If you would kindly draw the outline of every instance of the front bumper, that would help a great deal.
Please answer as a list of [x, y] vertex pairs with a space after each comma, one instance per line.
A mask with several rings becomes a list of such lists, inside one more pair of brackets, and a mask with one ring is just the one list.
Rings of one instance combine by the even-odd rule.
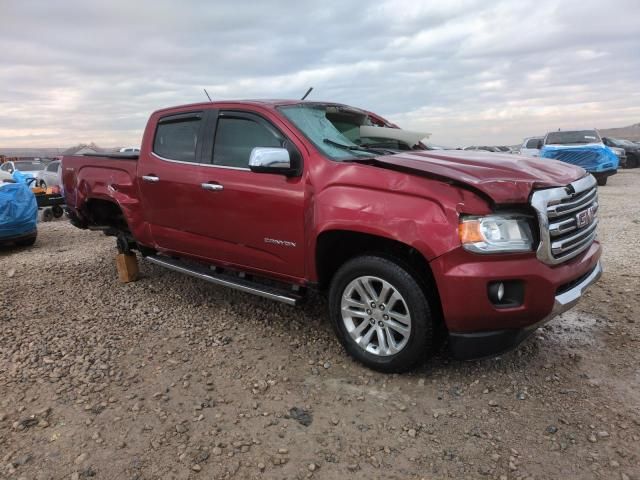
[[[589, 248], [576, 257], [558, 265], [550, 266], [538, 260], [534, 254], [477, 255], [458, 248], [433, 260], [430, 264], [438, 290], [444, 320], [451, 339], [451, 346], [457, 357], [464, 358], [475, 358], [499, 353], [516, 345], [538, 326], [559, 313], [573, 306], [586, 288], [599, 278], [601, 271], [599, 263], [602, 248], [599, 242], [595, 240]], [[522, 286], [522, 295], [518, 304], [503, 306], [495, 305], [489, 297], [489, 285], [495, 282], [515, 282]]]
[[496, 355], [515, 348], [538, 328], [560, 314], [572, 308], [579, 300], [587, 288], [599, 280], [602, 274], [603, 270], [599, 260], [594, 269], [581, 279], [571, 288], [555, 296], [553, 308], [547, 316], [538, 322], [520, 329], [508, 329], [471, 333], [450, 333], [449, 340], [451, 351], [456, 358], [463, 359], [476, 359]]

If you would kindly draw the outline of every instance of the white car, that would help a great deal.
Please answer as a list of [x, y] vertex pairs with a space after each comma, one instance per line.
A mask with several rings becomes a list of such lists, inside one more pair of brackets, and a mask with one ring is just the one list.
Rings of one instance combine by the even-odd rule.
[[538, 157], [540, 153], [540, 148], [543, 137], [529, 137], [524, 139], [522, 146], [521, 145], [519, 154], [529, 156]]
[[28, 177], [35, 177], [35, 182], [29, 185], [32, 187], [39, 187], [46, 188], [52, 186], [56, 186], [60, 184], [59, 176], [60, 164], [60, 160], [55, 160], [47, 164], [47, 163], [37, 160], [31, 161], [19, 160], [4, 163], [0, 170], [12, 174], [16, 169]]
[[[0, 167], [0, 171], [4, 171], [12, 175], [16, 170], [22, 173], [28, 178], [33, 177], [38, 179], [40, 172], [44, 171], [46, 164], [38, 160], [20, 160], [16, 161], [10, 161], [5, 163]], [[35, 185], [32, 181], [29, 185], [32, 187], [38, 185], [39, 180], [36, 180]]]
[[38, 171], [35, 176], [38, 179], [36, 184], [40, 187], [45, 188], [53, 186], [60, 186], [60, 179], [61, 177], [60, 172], [61, 164], [60, 160], [54, 160], [47, 165], [44, 170]]
[[15, 183], [13, 177], [10, 173], [3, 171], [0, 170], [0, 186], [1, 186], [5, 183]]

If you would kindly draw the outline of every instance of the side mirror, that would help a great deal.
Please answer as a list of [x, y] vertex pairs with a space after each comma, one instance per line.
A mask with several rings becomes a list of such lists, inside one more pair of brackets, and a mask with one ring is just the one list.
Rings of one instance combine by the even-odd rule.
[[289, 176], [293, 176], [297, 174], [297, 169], [293, 168], [289, 151], [285, 148], [261, 147], [254, 147], [251, 153], [249, 161], [249, 167], [252, 172], [261, 173], [272, 173], [283, 174]]

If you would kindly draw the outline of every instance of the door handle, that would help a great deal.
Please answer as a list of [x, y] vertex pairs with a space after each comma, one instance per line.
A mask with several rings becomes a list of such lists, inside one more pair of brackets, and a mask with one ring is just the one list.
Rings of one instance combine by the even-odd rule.
[[223, 185], [216, 183], [201, 183], [201, 188], [212, 191], [221, 191], [224, 189]]
[[150, 175], [146, 175], [142, 176], [143, 181], [152, 183], [156, 183], [160, 181], [159, 177], [156, 176], [152, 174]]

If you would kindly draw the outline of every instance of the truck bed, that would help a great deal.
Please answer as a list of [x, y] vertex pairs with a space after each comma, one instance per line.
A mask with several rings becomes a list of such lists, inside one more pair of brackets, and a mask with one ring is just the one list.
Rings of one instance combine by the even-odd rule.
[[117, 159], [134, 160], [138, 160], [139, 156], [139, 153], [127, 152], [129, 153], [117, 152], [112, 153], [106, 153], [108, 154], [100, 153], [86, 153], [81, 156], [102, 158]]
[[73, 211], [78, 207], [82, 207], [88, 200], [106, 200], [110, 201], [117, 200], [119, 204], [132, 197], [137, 199], [137, 181], [136, 176], [138, 155], [123, 154], [115, 155], [82, 155], [64, 156], [62, 160], [62, 183], [68, 208]]

